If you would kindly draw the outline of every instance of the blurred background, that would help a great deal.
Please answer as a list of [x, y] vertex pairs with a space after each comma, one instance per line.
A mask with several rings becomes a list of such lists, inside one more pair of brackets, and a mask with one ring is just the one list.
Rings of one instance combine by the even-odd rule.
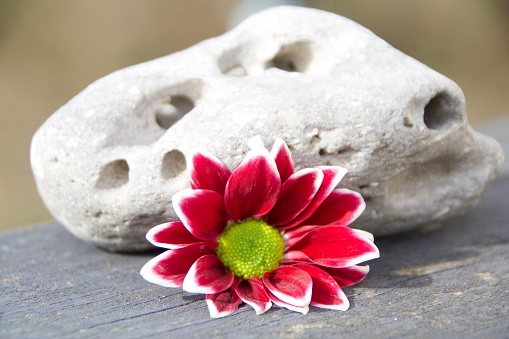
[[[289, 1], [183, 0], [0, 0], [0, 231], [51, 219], [37, 193], [30, 169], [29, 152], [31, 138], [39, 126], [56, 110], [93, 81], [117, 69], [169, 54], [188, 47], [204, 39], [222, 34], [247, 13], [275, 3], [293, 3]], [[360, 23], [397, 48], [457, 82], [466, 93], [469, 120], [475, 127], [509, 116], [509, 0], [386, 0], [382, 1], [374, 0], [303, 0], [292, 2], [305, 6], [317, 8], [340, 14]]]

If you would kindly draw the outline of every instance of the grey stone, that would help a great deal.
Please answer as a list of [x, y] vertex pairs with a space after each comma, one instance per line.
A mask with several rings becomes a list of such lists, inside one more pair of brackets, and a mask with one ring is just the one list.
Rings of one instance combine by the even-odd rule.
[[463, 93], [454, 82], [397, 50], [365, 28], [343, 17], [317, 10], [294, 7], [277, 7], [256, 14], [226, 34], [203, 42], [183, 51], [115, 72], [95, 82], [52, 115], [34, 135], [31, 152], [32, 168], [41, 197], [52, 214], [76, 236], [112, 251], [135, 251], [149, 248], [144, 236], [148, 229], [159, 223], [176, 219], [171, 206], [171, 196], [188, 185], [185, 156], [197, 148], [206, 148], [232, 168], [238, 164], [247, 150], [247, 140], [258, 135], [268, 148], [276, 137], [283, 138], [290, 147], [297, 168], [319, 165], [340, 165], [350, 171], [340, 185], [359, 191], [366, 199], [367, 209], [354, 226], [383, 236], [412, 229], [423, 224], [435, 223], [462, 212], [477, 201], [486, 187], [494, 178], [503, 161], [503, 150], [495, 140], [476, 133], [468, 124]]

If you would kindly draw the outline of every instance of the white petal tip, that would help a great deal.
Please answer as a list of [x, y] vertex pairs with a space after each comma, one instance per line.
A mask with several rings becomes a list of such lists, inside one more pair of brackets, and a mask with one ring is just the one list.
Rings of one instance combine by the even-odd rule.
[[308, 314], [309, 310], [309, 306], [306, 306], [299, 309], [296, 309], [295, 311], [303, 314], [304, 315]]
[[262, 141], [260, 136], [254, 136], [248, 140], [248, 145], [250, 149], [264, 148], [264, 146], [263, 141]]
[[316, 303], [312, 303], [311, 305], [319, 308], [335, 310], [340, 311], [347, 311], [349, 308], [350, 304], [347, 298], [346, 297], [343, 299], [343, 303], [338, 305], [327, 305]]
[[141, 274], [142, 278], [151, 283], [152, 283], [165, 287], [179, 287], [181, 286], [172, 281], [164, 278], [154, 272], [153, 270], [157, 264], [157, 260], [153, 260], [158, 258], [157, 257], [150, 261], [145, 264], [140, 271], [140, 276]]
[[211, 294], [218, 293], [218, 291], [211, 287], [198, 285], [195, 281], [193, 275], [191, 275], [187, 274], [183, 282], [182, 289], [187, 292], [191, 293], [206, 294]]
[[374, 236], [369, 232], [362, 230], [357, 229], [353, 229], [355, 233], [371, 241], [372, 242], [374, 242]]
[[265, 313], [266, 312], [272, 307], [272, 303], [267, 303], [264, 308], [256, 307], [253, 306], [255, 305], [250, 305], [254, 308], [256, 315], [260, 315]]
[[296, 312], [301, 313], [304, 315], [306, 315], [309, 311], [309, 305], [301, 306], [297, 306], [293, 305], [283, 302], [278, 302], [274, 300], [273, 299], [274, 304], [275, 304], [280, 307], [285, 308], [292, 311]]
[[355, 266], [357, 270], [367, 275], [368, 274], [370, 270], [370, 266], [368, 265], [363, 265], [361, 266], [357, 265]]
[[158, 225], [153, 227], [146, 233], [145, 238], [152, 244], [156, 246], [161, 247], [159, 244], [161, 244], [160, 243], [154, 240], [154, 235], [161, 231], [161, 229], [162, 229], [166, 228], [169, 223], [170, 222], [166, 222], [162, 224], [160, 224]]
[[206, 300], [206, 301], [211, 319], [212, 318], [221, 318], [229, 315], [234, 312], [226, 311], [220, 312], [217, 308], [212, 300]]
[[168, 243], [160, 242], [156, 240], [159, 233], [164, 231], [169, 228], [171, 223], [177, 223], [172, 221], [173, 222], [166, 222], [162, 224], [156, 226], [150, 229], [145, 236], [148, 241], [153, 245], [160, 248], [169, 249], [176, 249], [184, 247], [190, 243], [182, 244], [172, 244]]

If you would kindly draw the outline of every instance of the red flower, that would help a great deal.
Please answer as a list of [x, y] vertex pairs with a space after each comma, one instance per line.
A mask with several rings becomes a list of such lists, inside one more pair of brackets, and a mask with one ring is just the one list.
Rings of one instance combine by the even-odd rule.
[[379, 252], [370, 233], [350, 228], [346, 226], [360, 215], [366, 206], [358, 193], [345, 189], [334, 189], [347, 170], [334, 166], [310, 168], [294, 172], [293, 162], [286, 144], [279, 138], [270, 153], [264, 147], [254, 147], [232, 173], [220, 160], [207, 152], [193, 154], [190, 163], [191, 188], [178, 192], [172, 200], [175, 211], [181, 221], [171, 222], [157, 226], [148, 232], [147, 239], [156, 246], [169, 249], [148, 262], [141, 270], [141, 275], [150, 282], [168, 287], [182, 287], [185, 291], [205, 294], [211, 317], [221, 317], [233, 313], [243, 301], [253, 307], [257, 314], [265, 313], [273, 304], [306, 314], [309, 305], [346, 311], [350, 303], [340, 288], [360, 282], [369, 271], [369, 266], [356, 266], [362, 262], [379, 257]]

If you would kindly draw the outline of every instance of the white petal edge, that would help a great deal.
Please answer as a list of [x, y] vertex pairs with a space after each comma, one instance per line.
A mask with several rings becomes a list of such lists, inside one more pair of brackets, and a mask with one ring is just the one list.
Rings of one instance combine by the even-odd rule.
[[[288, 147], [284, 141], [283, 139], [279, 138], [275, 138], [275, 139], [274, 143], [270, 152], [270, 154], [273, 158], [278, 154], [280, 149], [285, 148], [289, 149], [288, 148]], [[286, 145], [286, 147], [284, 146]]]
[[334, 178], [335, 179], [331, 182], [334, 183], [331, 185], [332, 187], [331, 191], [335, 189], [335, 188], [348, 172], [348, 170], [340, 166], [316, 166], [312, 168], [316, 168], [322, 170], [322, 171], [325, 170], [332, 168], [337, 168], [338, 170], [338, 172]]
[[374, 242], [374, 236], [369, 232], [362, 230], [356, 229], [352, 229], [354, 232], [360, 236], [365, 238], [371, 241], [372, 242]]
[[354, 258], [345, 266], [343, 267], [348, 267], [356, 265], [363, 262], [378, 258], [380, 257], [380, 253], [379, 250], [374, 243], [368, 240], [363, 236], [359, 235], [359, 236], [365, 240], [368, 245], [373, 249], [369, 252]]
[[370, 266], [368, 265], [354, 265], [348, 268], [357, 270], [358, 271], [366, 275], [368, 274], [370, 270]]
[[227, 316], [231, 314], [237, 310], [235, 309], [232, 311], [226, 311], [220, 312], [215, 305], [213, 300], [205, 299], [209, 312], [211, 318], [219, 318]]
[[183, 200], [184, 199], [189, 198], [193, 198], [200, 193], [201, 190], [183, 189], [174, 194], [172, 198], [172, 203], [174, 211], [177, 216], [188, 230], [191, 234], [192, 234], [191, 230], [189, 226], [189, 219], [182, 210], [180, 206]]
[[[289, 223], [293, 220], [299, 217], [300, 214], [307, 209], [307, 208], [311, 203], [318, 192], [322, 183], [324, 178], [324, 174], [320, 169], [316, 168], [305, 168], [296, 172], [289, 177], [282, 186], [281, 192], [283, 189], [283, 185], [287, 184], [291, 180], [295, 182], [303, 177], [313, 174], [316, 174], [316, 179], [312, 183], [314, 194], [308, 198], [309, 200], [306, 205], [302, 206], [299, 211], [295, 212], [293, 216], [290, 220], [284, 220], [281, 224], [285, 225]], [[275, 206], [277, 206], [277, 202]]]
[[[310, 276], [311, 284], [306, 288], [305, 295], [301, 298], [298, 299], [293, 297], [293, 296], [282, 293], [277, 290], [273, 290], [271, 289], [266, 285], [265, 285], [268, 290], [277, 298], [281, 300], [282, 302], [290, 304], [299, 307], [303, 307], [308, 306], [311, 300], [312, 290], [312, 280]], [[302, 271], [309, 275], [308, 273], [302, 270], [300, 271]]]
[[348, 224], [349, 224], [356, 220], [365, 210], [366, 206], [364, 199], [360, 193], [355, 191], [350, 190], [345, 188], [339, 188], [341, 189], [336, 189], [336, 191], [346, 194], [354, 195], [360, 198], [361, 203], [353, 215], [351, 219]]
[[194, 170], [194, 157], [197, 155], [202, 155], [209, 159], [210, 160], [216, 163], [220, 166], [224, 166], [224, 164], [215, 156], [212, 153], [205, 149], [198, 149], [193, 152], [190, 153], [190, 157], [186, 158], [186, 163], [188, 170], [188, 175], [191, 176], [191, 175]]
[[264, 148], [265, 149], [263, 142], [260, 136], [258, 134], [257, 136], [251, 137], [248, 141], [247, 143], [250, 149]]
[[272, 306], [272, 302], [270, 301], [266, 303], [264, 308], [261, 308], [258, 306], [259, 304], [244, 300], [243, 298], [242, 300], [243, 302], [251, 306], [255, 311], [256, 315], [260, 315], [268, 311]]
[[186, 246], [187, 245], [182, 245], [182, 246], [171, 244], [165, 243], [161, 243], [154, 240], [153, 239], [153, 235], [166, 227], [170, 222], [165, 222], [165, 223], [155, 226], [148, 231], [146, 235], [146, 239], [152, 244], [157, 247], [168, 249], [176, 249], [181, 248]]
[[273, 303], [278, 306], [284, 308], [289, 309], [289, 310], [301, 313], [304, 315], [306, 315], [309, 311], [309, 307], [308, 305], [300, 307], [286, 303], [282, 302], [284, 303], [277, 302], [279, 301], [272, 300]]
[[312, 287], [311, 287], [306, 290], [305, 296], [301, 299], [297, 299], [292, 296], [290, 296], [286, 294], [271, 290], [271, 294], [272, 292], [277, 298], [286, 303], [300, 307], [308, 306], [311, 299], [312, 291]]
[[190, 183], [193, 184], [195, 176], [192, 174], [197, 172], [195, 169], [194, 160], [197, 155], [200, 155], [206, 158], [210, 161], [214, 163], [215, 163], [218, 168], [224, 168], [229, 171], [228, 167], [219, 159], [206, 149], [199, 149], [192, 153], [191, 152], [191, 157], [187, 158], [186, 159], [186, 163], [188, 170], [188, 175], [190, 179]]
[[143, 278], [149, 282], [165, 287], [180, 287], [180, 285], [171, 282], [166, 279], [164, 279], [159, 275], [153, 273], [153, 268], [155, 268], [158, 264], [161, 259], [166, 257], [172, 255], [171, 251], [167, 251], [153, 258], [144, 265], [141, 270], [140, 274]]
[[196, 265], [197, 267], [198, 262], [202, 257], [201, 257], [191, 266], [186, 275], [183, 282], [182, 288], [183, 290], [191, 293], [214, 294], [222, 292], [216, 290], [212, 287], [202, 286], [195, 283], [195, 279], [197, 272]]
[[350, 304], [348, 299], [340, 287], [340, 291], [339, 296], [340, 298], [343, 302], [343, 304], [337, 305], [331, 305], [321, 304], [314, 302], [313, 302], [312, 306], [318, 307], [320, 308], [336, 310], [343, 311], [347, 311], [349, 308]]

